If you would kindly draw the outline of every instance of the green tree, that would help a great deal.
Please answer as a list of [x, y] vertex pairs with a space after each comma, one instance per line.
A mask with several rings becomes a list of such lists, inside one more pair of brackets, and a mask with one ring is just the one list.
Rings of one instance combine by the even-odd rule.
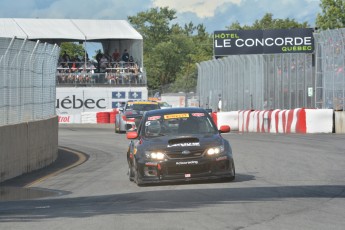
[[310, 26], [307, 22], [299, 23], [297, 22], [293, 19], [288, 18], [284, 19], [275, 19], [273, 18], [273, 14], [269, 13], [266, 13], [263, 17], [263, 18], [254, 22], [253, 25], [247, 25], [241, 26], [239, 22], [237, 21], [231, 24], [227, 29], [232, 30], [250, 30], [271, 29], [280, 29], [299, 28], [306, 28]]
[[[144, 66], [146, 71], [148, 82], [148, 87], [150, 91], [158, 89], [163, 92], [166, 86], [171, 86], [169, 90], [184, 91], [188, 88], [195, 88], [196, 82], [192, 79], [196, 79], [195, 71], [197, 62], [208, 60], [212, 57], [212, 37], [206, 33], [206, 28], [202, 25], [195, 25], [191, 22], [182, 27], [172, 22], [176, 17], [176, 11], [166, 8], [159, 8], [151, 9], [145, 12], [138, 13], [137, 16], [128, 17], [129, 21], [142, 35], [144, 39]], [[193, 72], [193, 77], [187, 77], [192, 74]], [[181, 81], [183, 84], [176, 84]], [[185, 82], [189, 80], [187, 85]], [[190, 83], [192, 85], [187, 87]]]
[[145, 12], [140, 12], [135, 16], [129, 16], [128, 19], [135, 29], [142, 35], [145, 42], [144, 45], [144, 51], [150, 51], [150, 49], [161, 42], [164, 42], [168, 40], [168, 37], [171, 33], [171, 29], [170, 22], [174, 19], [176, 19], [176, 10], [171, 10], [167, 7], [162, 8], [152, 8]]
[[82, 44], [78, 44], [73, 42], [62, 42], [60, 48], [61, 46], [60, 54], [63, 54], [66, 50], [66, 52], [71, 58], [76, 56], [80, 56], [78, 57], [83, 58], [85, 55], [85, 50]]
[[316, 23], [316, 27], [323, 30], [330, 29], [340, 28], [344, 28], [345, 24], [345, 0], [321, 0], [320, 6], [322, 10], [322, 13], [317, 14]]

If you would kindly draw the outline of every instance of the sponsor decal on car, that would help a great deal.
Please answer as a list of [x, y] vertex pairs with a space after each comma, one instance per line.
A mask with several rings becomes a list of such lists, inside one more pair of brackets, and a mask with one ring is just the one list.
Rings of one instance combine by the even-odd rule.
[[222, 156], [224, 157], [220, 157], [216, 158], [216, 161], [227, 160], [228, 159], [227, 156]]
[[183, 113], [185, 114], [172, 114], [164, 115], [164, 119], [169, 119], [184, 118], [188, 118], [189, 116], [189, 114], [187, 113]]
[[192, 113], [192, 116], [197, 117], [202, 117], [206, 115], [203, 113]]
[[196, 165], [200, 162], [196, 161], [185, 161], [181, 162], [176, 162], [176, 165]]
[[160, 116], [151, 116], [153, 117], [148, 117], [147, 121], [148, 120], [150, 121], [157, 120], [158, 120], [162, 117]]
[[145, 166], [156, 166], [159, 164], [156, 162], [147, 162], [146, 161]]
[[169, 145], [171, 144], [167, 145], [168, 148], [173, 147], [189, 147], [196, 146], [200, 146], [200, 143], [198, 142], [194, 142], [190, 143], [180, 143]]

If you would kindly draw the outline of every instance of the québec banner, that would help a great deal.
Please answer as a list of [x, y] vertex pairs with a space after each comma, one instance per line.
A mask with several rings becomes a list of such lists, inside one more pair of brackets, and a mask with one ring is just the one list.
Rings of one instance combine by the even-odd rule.
[[216, 31], [214, 33], [214, 54], [216, 57], [232, 55], [247, 54], [265, 54], [288, 53], [314, 53], [314, 45], [313, 28], [298, 28], [296, 29], [288, 29], [266, 30], [238, 30]]

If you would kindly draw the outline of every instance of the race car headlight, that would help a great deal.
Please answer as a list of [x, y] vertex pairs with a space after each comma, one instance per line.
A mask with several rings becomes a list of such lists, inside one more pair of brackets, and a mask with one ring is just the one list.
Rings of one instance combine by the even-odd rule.
[[218, 155], [223, 152], [224, 152], [224, 146], [223, 145], [219, 146], [210, 148], [207, 150], [207, 154], [211, 156], [214, 155]]
[[161, 160], [165, 158], [165, 157], [164, 153], [160, 152], [152, 152], [146, 151], [145, 154], [146, 158], [151, 159]]

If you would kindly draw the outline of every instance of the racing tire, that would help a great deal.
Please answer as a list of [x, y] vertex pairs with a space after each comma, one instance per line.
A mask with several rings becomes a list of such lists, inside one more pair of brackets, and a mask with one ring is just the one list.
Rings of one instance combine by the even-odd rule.
[[136, 168], [135, 171], [135, 179], [134, 180], [137, 185], [137, 186], [141, 187], [143, 184], [140, 179], [139, 176], [139, 171], [138, 167], [134, 167]]
[[232, 163], [232, 172], [233, 176], [229, 177], [228, 180], [229, 181], [234, 181], [235, 180], [235, 176], [236, 172], [235, 174], [235, 168], [234, 161], [232, 161], [231, 165]]
[[134, 172], [133, 167], [130, 163], [129, 161], [128, 163], [128, 169], [129, 181], [134, 181]]
[[116, 124], [115, 122], [115, 133], [119, 133], [119, 129], [117, 125]]
[[223, 178], [223, 181], [228, 182], [234, 181], [235, 179], [235, 168], [233, 160], [231, 164], [232, 165], [231, 169], [232, 167], [232, 172], [233, 176], [229, 177], [227, 177]]

